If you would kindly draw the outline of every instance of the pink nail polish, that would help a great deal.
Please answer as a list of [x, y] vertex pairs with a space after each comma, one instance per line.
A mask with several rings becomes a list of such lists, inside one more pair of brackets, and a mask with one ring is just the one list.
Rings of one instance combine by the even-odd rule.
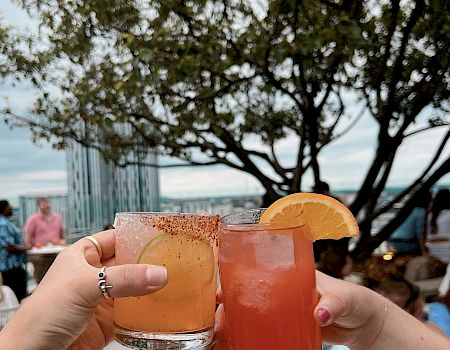
[[318, 318], [320, 319], [323, 324], [325, 324], [330, 320], [331, 316], [329, 312], [326, 308], [319, 308], [317, 311]]

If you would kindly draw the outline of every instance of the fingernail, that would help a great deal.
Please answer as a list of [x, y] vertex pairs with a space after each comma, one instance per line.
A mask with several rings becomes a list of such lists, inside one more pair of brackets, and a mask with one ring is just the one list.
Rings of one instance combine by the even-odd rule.
[[159, 266], [153, 266], [148, 268], [147, 267], [146, 274], [147, 280], [150, 286], [161, 286], [167, 283], [167, 271], [165, 267]]
[[320, 319], [323, 324], [325, 324], [330, 320], [331, 316], [329, 311], [325, 308], [319, 308], [317, 311], [317, 315], [319, 319]]

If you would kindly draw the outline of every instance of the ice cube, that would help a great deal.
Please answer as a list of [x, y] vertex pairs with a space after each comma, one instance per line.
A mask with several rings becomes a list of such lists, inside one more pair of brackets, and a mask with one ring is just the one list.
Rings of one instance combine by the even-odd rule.
[[276, 283], [274, 274], [267, 272], [245, 268], [235, 271], [233, 278], [233, 284], [231, 287], [231, 292], [239, 304], [246, 307], [254, 309], [262, 313], [266, 312], [270, 305], [270, 294], [271, 286]]
[[256, 265], [269, 270], [288, 270], [294, 268], [295, 264], [294, 247], [293, 234], [285, 233], [283, 234], [257, 234], [253, 236], [255, 253]]

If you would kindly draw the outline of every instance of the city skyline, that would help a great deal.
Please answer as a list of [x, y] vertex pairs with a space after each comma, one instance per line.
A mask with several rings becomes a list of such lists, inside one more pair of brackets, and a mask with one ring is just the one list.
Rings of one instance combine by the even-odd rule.
[[[67, 176], [65, 152], [52, 150], [48, 144], [39, 147], [31, 143], [29, 130], [21, 129], [10, 130], [1, 122], [0, 127], [0, 148], [4, 150], [0, 156], [0, 160], [2, 165], [0, 173], [0, 196], [9, 200], [16, 206], [20, 195], [43, 193], [67, 193]], [[160, 193], [162, 197], [179, 198], [194, 198], [208, 196], [251, 194], [259, 194], [263, 193], [262, 187], [250, 176], [231, 169], [220, 167], [211, 167], [191, 168], [160, 169]], [[329, 182], [334, 190], [356, 189], [363, 176], [374, 150], [373, 146], [368, 147], [368, 142], [358, 144], [358, 138], [350, 135], [349, 139], [337, 149], [324, 154], [319, 160], [323, 166], [323, 179]], [[407, 184], [414, 176], [418, 174], [429, 158], [428, 154], [434, 152], [435, 139], [441, 137], [442, 130], [434, 130], [415, 142], [406, 142], [401, 153], [406, 154], [410, 153], [411, 157], [399, 156], [388, 186], [393, 187], [400, 187]], [[311, 179], [304, 185], [304, 190], [309, 190], [312, 185]], [[450, 176], [448, 175], [439, 182], [447, 184], [450, 182]], [[354, 134], [358, 134], [364, 127], [354, 129]]]

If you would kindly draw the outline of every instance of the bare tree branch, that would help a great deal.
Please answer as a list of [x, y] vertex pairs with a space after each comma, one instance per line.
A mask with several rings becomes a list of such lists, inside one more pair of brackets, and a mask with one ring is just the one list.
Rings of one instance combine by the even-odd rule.
[[366, 110], [367, 105], [364, 105], [360, 112], [358, 114], [354, 119], [347, 127], [346, 129], [345, 129], [337, 135], [333, 137], [333, 140], [339, 138], [343, 136], [351, 130], [357, 123], [362, 117], [364, 114], [364, 113]]
[[384, 53], [383, 58], [380, 65], [381, 69], [376, 76], [375, 81], [375, 87], [377, 95], [379, 109], [382, 105], [381, 90], [381, 84], [386, 72], [388, 60], [391, 54], [392, 40], [397, 24], [400, 7], [400, 0], [394, 0], [390, 3], [392, 4], [390, 20], [388, 31], [385, 39], [386, 45], [384, 48]]
[[286, 175], [286, 169], [281, 166], [276, 155], [274, 147], [274, 143], [272, 142], [270, 146], [272, 159], [271, 158], [271, 163], [274, 168], [278, 174], [282, 177], [284, 181], [287, 181], [288, 179]]
[[305, 143], [306, 145], [305, 135], [304, 124], [302, 123], [300, 130], [300, 143], [296, 163], [296, 167], [293, 172], [293, 175], [291, 185], [290, 192], [293, 193], [301, 191], [301, 184], [302, 176], [305, 170], [303, 163], [305, 155]]
[[376, 236], [373, 236], [364, 241], [364, 247], [361, 245], [357, 245], [351, 253], [353, 257], [356, 261], [360, 261], [368, 257], [372, 252], [376, 248], [391, 235], [392, 232], [401, 225], [401, 224], [411, 212], [416, 204], [416, 200], [421, 193], [428, 190], [442, 177], [450, 172], [450, 156], [430, 175], [422, 183], [419, 189], [412, 195], [394, 218], [384, 226]]
[[398, 203], [402, 200], [409, 194], [417, 187], [421, 184], [423, 180], [428, 174], [439, 159], [447, 143], [450, 138], [450, 129], [444, 137], [439, 146], [435, 154], [429, 163], [426, 169], [418, 176], [414, 182], [401, 192], [392, 199], [389, 203], [375, 211], [373, 214], [365, 218], [361, 224], [364, 224], [364, 222], [375, 219], [386, 212], [394, 206], [394, 204]]
[[400, 79], [402, 75], [403, 69], [403, 63], [405, 56], [406, 48], [409, 41], [412, 30], [415, 25], [419, 19], [421, 14], [425, 8], [425, 4], [423, 0], [415, 0], [415, 6], [411, 13], [410, 17], [406, 25], [402, 31], [402, 38], [399, 50], [398, 51], [398, 55], [394, 64], [393, 71], [393, 75], [388, 85], [388, 95], [387, 100], [385, 106], [386, 111], [384, 115], [386, 117], [391, 115], [391, 111], [395, 110], [395, 106], [398, 104], [395, 102], [396, 96], [396, 86]]
[[417, 129], [408, 133], [404, 135], [404, 139], [408, 137], [413, 136], [424, 131], [425, 131], [441, 127], [445, 126], [449, 126], [450, 124], [445, 122], [445, 123], [438, 125], [432, 125], [425, 127]]
[[114, 164], [120, 167], [126, 167], [132, 165], [136, 165], [152, 167], [157, 168], [167, 168], [188, 167], [194, 166], [192, 167], [201, 166], [207, 166], [221, 164], [217, 161], [205, 162], [204, 163], [200, 162], [196, 162], [192, 161], [185, 164], [169, 164], [163, 165], [156, 163], [141, 161], [121, 160], [117, 162]]

